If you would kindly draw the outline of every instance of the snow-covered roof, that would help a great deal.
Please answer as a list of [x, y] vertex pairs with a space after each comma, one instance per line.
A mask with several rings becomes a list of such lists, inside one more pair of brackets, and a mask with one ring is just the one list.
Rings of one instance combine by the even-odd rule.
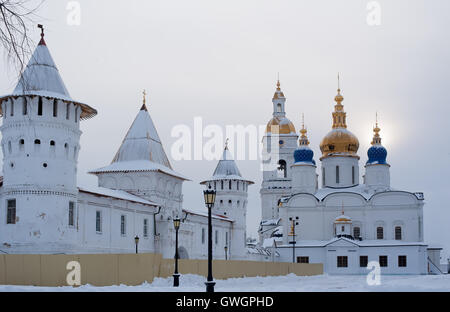
[[[215, 214], [212, 213], [211, 216], [213, 219], [217, 219], [230, 222], [234, 222], [234, 220], [226, 216]], [[193, 210], [184, 209], [182, 210], [188, 214], [196, 215], [206, 217], [208, 217], [208, 213], [204, 212], [192, 211]]]
[[137, 196], [131, 194], [125, 191], [120, 190], [116, 190], [100, 187], [78, 187], [79, 191], [81, 192], [88, 193], [105, 197], [109, 197], [124, 200], [138, 203], [153, 206], [158, 206], [159, 204], [149, 201]]
[[189, 180], [189, 179], [182, 175], [169, 168], [157, 163], [152, 162], [148, 160], [135, 160], [133, 161], [113, 162], [111, 165], [90, 171], [89, 173], [94, 174], [106, 173], [117, 172], [136, 172], [155, 171], [162, 172], [169, 175], [180, 178], [180, 179]]
[[262, 220], [260, 224], [262, 226], [273, 226], [278, 225], [281, 219], [282, 218], [276, 218], [278, 219], [274, 219]]
[[[361, 240], [363, 241], [349, 239], [344, 237], [337, 237], [330, 240], [325, 241], [321, 240], [296, 240], [296, 247], [325, 247], [338, 241], [345, 241], [356, 246], [363, 247], [391, 246], [427, 246], [427, 244], [423, 242], [408, 242], [396, 240]], [[292, 245], [277, 246], [280, 247], [292, 247]]]
[[201, 182], [201, 184], [205, 184], [209, 181], [220, 180], [239, 180], [249, 182], [247, 183], [252, 184], [255, 182], [242, 178], [241, 174], [227, 146], [226, 146], [223, 152], [222, 159], [219, 161], [217, 166], [212, 177], [207, 180]]
[[45, 42], [42, 38], [39, 44], [36, 48], [19, 80], [19, 81], [12, 94], [0, 98], [0, 103], [8, 98], [26, 95], [40, 96], [58, 99], [76, 104], [82, 108], [81, 119], [85, 119], [90, 118], [96, 115], [97, 111], [88, 105], [78, 102], [72, 99], [61, 77], [54, 61]]
[[94, 174], [112, 172], [127, 172], [150, 171], [159, 171], [177, 177], [181, 179], [188, 180], [187, 178], [173, 170], [165, 152], [155, 126], [144, 104], [135, 119], [128, 131], [122, 143], [111, 164], [111, 165], [90, 171], [90, 173]]

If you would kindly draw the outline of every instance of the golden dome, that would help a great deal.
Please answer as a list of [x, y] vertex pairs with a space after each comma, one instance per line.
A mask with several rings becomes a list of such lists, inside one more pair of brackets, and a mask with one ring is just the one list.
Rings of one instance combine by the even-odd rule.
[[268, 123], [266, 129], [266, 133], [281, 134], [287, 134], [296, 133], [295, 127], [291, 121], [285, 117], [273, 117]]
[[335, 110], [332, 114], [333, 118], [333, 128], [322, 140], [320, 144], [320, 148], [322, 153], [322, 158], [329, 156], [342, 156], [342, 155], [354, 157], [358, 157], [357, 152], [359, 148], [359, 142], [356, 136], [346, 129], [347, 128], [346, 121], [346, 114], [343, 108], [342, 102], [344, 99], [340, 93], [341, 89], [338, 89], [338, 93], [334, 100], [338, 103], [335, 106]]

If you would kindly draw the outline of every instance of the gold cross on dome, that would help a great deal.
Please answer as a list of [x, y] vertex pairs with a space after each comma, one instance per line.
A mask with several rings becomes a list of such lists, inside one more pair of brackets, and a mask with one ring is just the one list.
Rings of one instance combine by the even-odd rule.
[[143, 104], [146, 104], [146, 96], [147, 94], [145, 88], [143, 91]]

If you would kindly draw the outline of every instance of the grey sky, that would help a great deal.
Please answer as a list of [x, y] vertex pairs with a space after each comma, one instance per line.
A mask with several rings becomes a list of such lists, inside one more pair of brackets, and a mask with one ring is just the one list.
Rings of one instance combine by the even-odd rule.
[[[109, 164], [142, 104], [142, 89], [147, 89], [149, 96], [149, 110], [170, 159], [170, 147], [175, 140], [170, 134], [173, 127], [179, 124], [193, 125], [194, 116], [202, 116], [204, 124], [231, 125], [265, 125], [272, 116], [272, 99], [278, 71], [287, 101], [287, 115], [300, 129], [301, 113], [304, 113], [310, 142], [318, 162], [320, 139], [331, 129], [331, 117], [337, 85], [336, 74], [341, 72], [341, 85], [349, 129], [360, 139], [361, 173], [371, 139], [375, 115], [378, 110], [383, 144], [388, 148], [388, 161], [391, 165], [391, 184], [394, 188], [425, 192], [425, 238], [427, 242], [445, 245], [450, 250], [449, 205], [450, 150], [448, 122], [450, 111], [447, 94], [450, 80], [449, 41], [450, 1], [381, 1], [381, 26], [367, 26], [367, 1], [267, 1], [263, 0], [229, 1], [127, 1], [81, 0], [81, 26], [67, 26], [67, 1], [48, 0], [39, 12], [46, 27], [46, 41], [72, 97], [96, 108], [99, 113], [94, 119], [81, 123], [83, 131], [79, 161], [79, 184], [94, 185], [97, 179], [84, 173], [89, 170]], [[203, 209], [202, 189], [197, 183], [212, 174], [217, 161], [172, 161], [173, 168], [194, 180], [184, 185], [184, 207], [196, 210]], [[260, 215], [259, 191], [261, 176], [259, 161], [238, 161], [242, 175], [257, 182], [249, 190], [248, 233], [255, 237]], [[15, 84], [14, 68], [1, 58], [0, 95], [11, 92]], [[37, 28], [32, 32], [37, 42], [40, 33]]]

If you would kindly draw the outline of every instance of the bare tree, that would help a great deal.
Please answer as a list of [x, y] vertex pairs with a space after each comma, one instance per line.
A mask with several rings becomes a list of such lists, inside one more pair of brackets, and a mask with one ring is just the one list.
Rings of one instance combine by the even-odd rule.
[[12, 63], [16, 65], [19, 73], [22, 72], [26, 60], [31, 51], [33, 45], [33, 41], [28, 34], [30, 26], [34, 24], [33, 17], [36, 17], [36, 12], [45, 0], [0, 0], [0, 43], [6, 51], [6, 54]]

